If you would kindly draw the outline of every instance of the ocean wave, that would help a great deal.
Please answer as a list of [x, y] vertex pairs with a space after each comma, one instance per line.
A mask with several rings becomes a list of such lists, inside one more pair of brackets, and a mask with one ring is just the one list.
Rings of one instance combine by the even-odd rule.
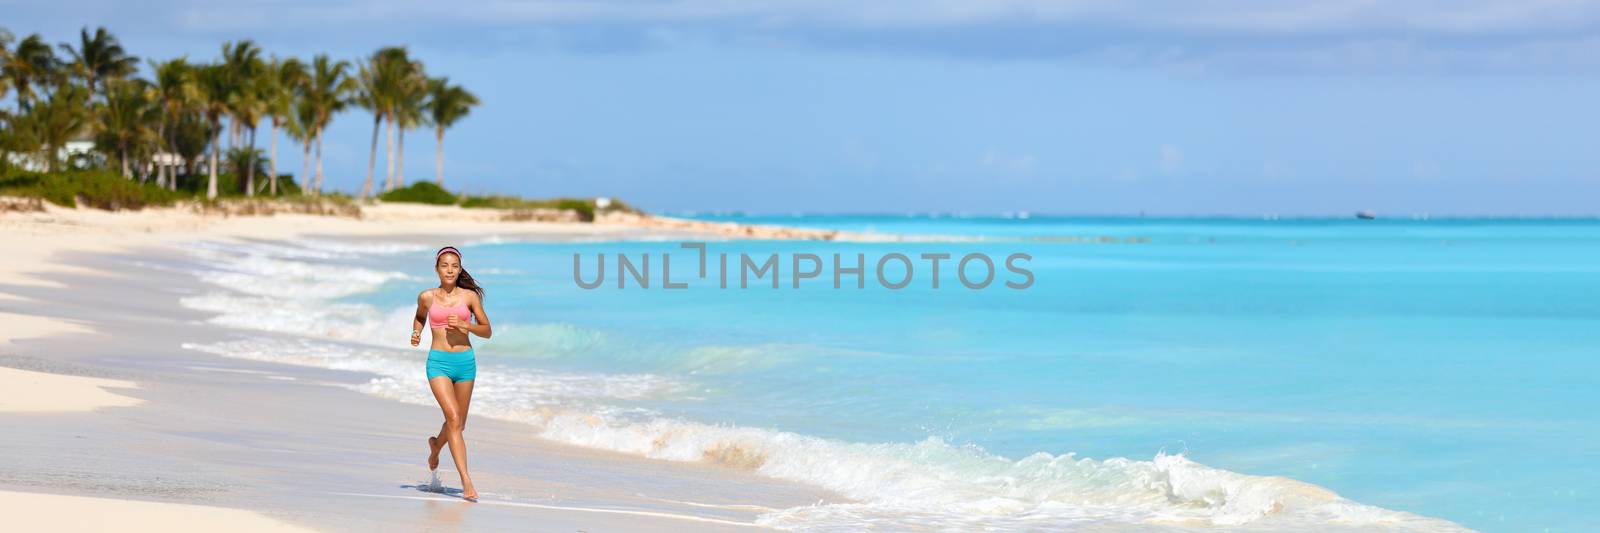
[[216, 313], [208, 322], [229, 327], [296, 334], [401, 348], [408, 340], [414, 307], [406, 306], [384, 309], [365, 304], [340, 302], [338, 298], [370, 292], [391, 281], [417, 279], [403, 273], [370, 269], [326, 262], [359, 247], [313, 241], [316, 245], [307, 247], [249, 242], [245, 243], [199, 242], [189, 247], [194, 257], [207, 267], [194, 274], [203, 282], [218, 289], [181, 298], [180, 303], [186, 307]]
[[715, 426], [664, 418], [616, 425], [590, 413], [527, 414], [514, 418], [538, 428], [542, 437], [560, 442], [668, 460], [706, 462], [751, 470], [761, 475], [826, 487], [858, 502], [790, 508], [763, 516], [762, 523], [787, 529], [860, 531], [866, 523], [882, 529], [1028, 530], [1065, 529], [1087, 525], [1190, 529], [1240, 525], [1262, 530], [1466, 531], [1453, 523], [1369, 506], [1346, 500], [1322, 487], [1281, 477], [1252, 476], [1204, 466], [1179, 455], [1158, 455], [1149, 461], [1118, 458], [1099, 460], [1041, 453], [1015, 460], [993, 455], [975, 446], [953, 446], [934, 436], [917, 443], [850, 443], [766, 429]]
[[366, 304], [310, 300], [292, 300], [268, 296], [260, 296], [224, 291], [210, 291], [203, 294], [179, 298], [181, 305], [193, 309], [216, 313], [207, 322], [234, 328], [301, 335], [399, 348], [408, 344], [414, 307], [395, 308], [385, 311]]
[[267, 256], [250, 254], [222, 263], [218, 269], [200, 273], [201, 281], [251, 294], [275, 295], [282, 292], [284, 285], [266, 285], [258, 282], [266, 280], [293, 284], [296, 289], [315, 294], [312, 298], [322, 300], [331, 299], [368, 292], [389, 281], [418, 279], [403, 273], [342, 266], [334, 266], [279, 259]]
[[[915, 443], [855, 443], [762, 428], [713, 425], [671, 417], [639, 404], [662, 399], [693, 399], [695, 384], [656, 374], [566, 374], [491, 363], [483, 368], [496, 376], [475, 386], [474, 414], [526, 424], [543, 439], [664, 460], [708, 463], [829, 489], [852, 501], [795, 507], [761, 515], [762, 525], [806, 531], [913, 530], [1191, 530], [1244, 529], [1259, 531], [1466, 531], [1452, 523], [1355, 503], [1315, 485], [1280, 477], [1253, 476], [1205, 466], [1178, 455], [1159, 454], [1149, 460], [1114, 458], [1101, 460], [1040, 453], [1014, 460], [931, 437]], [[299, 337], [266, 336], [184, 347], [225, 356], [369, 373], [376, 376], [352, 389], [421, 406], [435, 403], [424, 383], [422, 351], [401, 344], [412, 312], [408, 306], [387, 311], [370, 305], [339, 302], [334, 298], [375, 289], [399, 275], [344, 266], [333, 268], [304, 264], [303, 260], [323, 261], [326, 245], [305, 254], [290, 247], [204, 247], [197, 253], [211, 270], [198, 274], [220, 290], [182, 299], [184, 306], [219, 313], [211, 322], [237, 328], [292, 334]], [[496, 337], [496, 351], [576, 353], [605, 342], [600, 334], [567, 324], [514, 326]], [[689, 350], [678, 371], [688, 374], [742, 371], [775, 351], [805, 350], [796, 346], [776, 345], [750, 348], [709, 346]], [[286, 296], [268, 288], [338, 285], [338, 289]]]

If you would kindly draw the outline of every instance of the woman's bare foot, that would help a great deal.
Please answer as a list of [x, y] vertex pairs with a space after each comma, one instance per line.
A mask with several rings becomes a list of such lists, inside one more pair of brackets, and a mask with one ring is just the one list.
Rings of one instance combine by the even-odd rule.
[[438, 466], [440, 453], [445, 443], [441, 441], [435, 436], [431, 436], [427, 439], [430, 450], [430, 454], [428, 458], [428, 465], [430, 470], [436, 470]]
[[478, 494], [470, 478], [463, 477], [463, 487], [462, 498], [475, 502], [478, 498]]

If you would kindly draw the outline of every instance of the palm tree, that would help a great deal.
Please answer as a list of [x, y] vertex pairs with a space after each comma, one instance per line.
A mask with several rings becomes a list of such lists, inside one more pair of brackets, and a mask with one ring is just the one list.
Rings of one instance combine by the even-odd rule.
[[111, 35], [104, 27], [99, 27], [91, 38], [86, 26], [80, 30], [80, 45], [75, 49], [65, 42], [58, 46], [73, 60], [70, 67], [86, 80], [91, 93], [106, 94], [106, 80], [119, 79], [134, 73], [138, 63], [138, 57], [127, 55], [115, 36]]
[[[208, 147], [211, 143], [213, 130], [202, 108], [198, 104], [183, 112], [172, 126], [170, 137], [175, 152], [181, 159], [185, 175], [195, 174], [199, 162], [205, 159]], [[169, 184], [176, 189], [176, 175]]]
[[308, 80], [308, 74], [304, 63], [294, 58], [282, 60], [274, 57], [269, 63], [263, 97], [266, 113], [270, 117], [271, 133], [271, 148], [269, 154], [270, 196], [276, 196], [278, 179], [276, 141], [277, 129], [294, 121], [295, 95]]
[[[183, 115], [192, 109], [198, 95], [192, 76], [192, 69], [184, 57], [159, 63], [151, 62], [151, 68], [155, 75], [155, 102], [160, 110], [158, 136], [161, 140], [162, 152], [169, 154], [178, 154], [176, 137], [179, 123]], [[158, 184], [172, 189], [176, 189], [176, 175], [168, 176], [168, 166], [165, 161], [158, 161]]]
[[194, 67], [193, 76], [197, 91], [197, 103], [208, 127], [209, 151], [209, 176], [207, 188], [207, 199], [215, 199], [217, 195], [217, 178], [220, 150], [221, 119], [229, 112], [228, 99], [231, 87], [226, 65], [222, 64], [208, 64]]
[[255, 149], [256, 133], [257, 126], [265, 109], [265, 103], [260, 99], [259, 78], [247, 79], [236, 80], [235, 90], [230, 96], [228, 103], [229, 113], [232, 117], [231, 122], [241, 142], [235, 144], [242, 144], [244, 138], [248, 137], [248, 144], [242, 153], [247, 160], [244, 164], [246, 179], [244, 189], [247, 196], [253, 196], [256, 190], [254, 178], [257, 165], [248, 159], [257, 157], [259, 151]]
[[[224, 43], [223, 48], [223, 64], [228, 87], [226, 98], [227, 113], [230, 117], [230, 146], [237, 146], [248, 133], [249, 145], [245, 152], [247, 159], [255, 156], [255, 128], [264, 111], [265, 103], [261, 97], [261, 86], [265, 78], [266, 66], [260, 57], [261, 51], [252, 40], [245, 40], [235, 43]], [[245, 191], [247, 196], [253, 196], [255, 191], [254, 182], [256, 165], [246, 160], [246, 176]]]
[[415, 68], [411, 69], [403, 80], [396, 96], [394, 113], [392, 119], [399, 130], [395, 156], [397, 162], [393, 180], [388, 187], [388, 191], [405, 185], [404, 172], [405, 165], [404, 152], [404, 138], [407, 130], [416, 128], [422, 124], [428, 95], [428, 80], [422, 70], [420, 63], [416, 63]]
[[153, 94], [147, 81], [137, 80], [113, 80], [107, 86], [106, 101], [100, 116], [101, 121], [97, 128], [96, 140], [104, 152], [117, 152], [123, 177], [131, 177], [129, 166], [130, 156], [146, 152], [146, 144], [156, 138], [156, 134], [149, 127], [161, 110], [149, 99]]
[[[345, 61], [334, 62], [326, 54], [319, 54], [313, 59], [309, 81], [302, 89], [300, 98], [307, 110], [306, 134], [316, 142], [316, 161], [315, 182], [312, 188], [313, 194], [320, 194], [323, 182], [322, 147], [322, 137], [334, 115], [342, 111], [349, 105], [351, 94], [356, 92], [358, 82], [349, 75], [351, 64]], [[369, 160], [369, 171], [367, 181], [368, 191], [371, 184], [371, 168]]]
[[374, 126], [369, 157], [369, 169], [362, 193], [362, 199], [371, 194], [377, 144], [378, 126], [387, 123], [387, 145], [386, 189], [392, 189], [394, 180], [395, 152], [393, 126], [398, 110], [398, 102], [408, 89], [408, 83], [416, 83], [417, 74], [421, 72], [420, 64], [410, 60], [406, 49], [402, 47], [386, 47], [377, 51], [362, 64], [359, 73], [360, 90], [355, 103], [372, 112], [374, 117]]
[[315, 111], [306, 99], [297, 96], [292, 103], [289, 118], [284, 124], [286, 134], [293, 140], [302, 146], [302, 172], [298, 174], [300, 181], [302, 195], [309, 194], [312, 187], [310, 166], [311, 160], [311, 151], [315, 136], [314, 128], [315, 116]]
[[370, 111], [373, 116], [373, 127], [370, 146], [368, 171], [360, 195], [363, 200], [370, 195], [372, 188], [379, 127], [384, 119], [385, 95], [388, 91], [383, 85], [385, 81], [381, 74], [380, 54], [375, 53], [369, 60], [361, 64], [358, 74], [359, 89], [354, 101], [357, 105]]
[[[253, 88], [250, 84], [264, 68], [261, 58], [261, 49], [251, 40], [247, 39], [242, 41], [223, 43], [221, 64], [224, 68], [224, 74], [229, 86], [227, 96], [232, 99], [237, 99], [244, 95], [240, 94]], [[234, 147], [241, 141], [242, 131], [230, 108], [227, 116], [230, 120], [229, 133], [230, 148]]]
[[46, 173], [52, 171], [58, 161], [57, 156], [64, 150], [67, 143], [93, 126], [93, 117], [89, 105], [90, 98], [87, 89], [76, 85], [62, 83], [51, 92], [49, 99], [43, 101], [22, 117], [28, 123], [23, 127], [31, 127], [43, 152], [42, 156]]
[[0, 68], [0, 82], [16, 92], [19, 110], [24, 113], [28, 112], [39, 96], [34, 89], [46, 86], [56, 78], [59, 63], [52, 49], [39, 34], [32, 34], [17, 43], [16, 47], [4, 54], [4, 64]]
[[434, 126], [436, 133], [436, 183], [443, 187], [444, 165], [443, 139], [445, 130], [470, 113], [471, 108], [479, 104], [477, 97], [459, 85], [450, 85], [447, 77], [430, 80], [429, 99], [427, 105], [428, 120]]

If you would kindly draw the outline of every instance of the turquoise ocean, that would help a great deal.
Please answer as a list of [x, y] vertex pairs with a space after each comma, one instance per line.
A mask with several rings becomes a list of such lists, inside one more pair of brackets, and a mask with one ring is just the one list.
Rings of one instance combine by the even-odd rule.
[[[312, 239], [291, 243], [212, 244], [196, 247], [196, 268], [208, 289], [184, 300], [186, 306], [218, 313], [213, 322], [243, 330], [238, 340], [188, 347], [228, 356], [373, 372], [379, 376], [358, 389], [395, 400], [432, 405], [422, 377], [425, 351], [406, 344], [416, 293], [433, 284], [432, 251], [445, 244], [462, 246], [465, 266], [486, 288], [495, 337], [475, 340], [480, 369], [473, 414], [517, 421], [551, 440], [677, 461], [708, 461], [832, 489], [856, 502], [776, 510], [761, 519], [777, 527], [814, 531], [897, 530], [1231, 530], [1588, 531], [1600, 518], [1600, 220], [1427, 220], [709, 215], [696, 218], [913, 236], [912, 242], [707, 241], [709, 276], [698, 278], [698, 255], [675, 240], [536, 242], [489, 237], [474, 242], [387, 244]], [[973, 252], [994, 258], [996, 280], [983, 290], [962, 286], [953, 262]], [[890, 290], [873, 279], [876, 260], [894, 252], [912, 258], [911, 284]], [[779, 289], [763, 279], [738, 289], [739, 254], [759, 260], [778, 253]], [[618, 254], [650, 258], [651, 287], [616, 287]], [[833, 288], [832, 255], [867, 260], [865, 288]], [[825, 262], [819, 276], [791, 286], [794, 255], [815, 254]], [[1020, 252], [1034, 283], [1025, 289], [1008, 288], [1004, 258]], [[585, 290], [574, 281], [574, 256], [589, 282], [600, 254], [608, 261], [605, 285]], [[272, 289], [287, 284], [310, 287], [327, 298], [289, 301]], [[924, 253], [948, 253], [936, 287]], [[669, 254], [673, 279], [688, 288], [662, 289], [662, 254]], [[718, 255], [730, 255], [730, 289], [717, 284]]]

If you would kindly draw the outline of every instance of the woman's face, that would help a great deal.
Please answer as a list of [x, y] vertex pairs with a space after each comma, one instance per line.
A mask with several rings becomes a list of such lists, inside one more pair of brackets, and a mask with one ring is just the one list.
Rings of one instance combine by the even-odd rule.
[[461, 270], [460, 260], [458, 255], [448, 252], [439, 256], [436, 265], [436, 271], [439, 276], [441, 283], [454, 284]]

